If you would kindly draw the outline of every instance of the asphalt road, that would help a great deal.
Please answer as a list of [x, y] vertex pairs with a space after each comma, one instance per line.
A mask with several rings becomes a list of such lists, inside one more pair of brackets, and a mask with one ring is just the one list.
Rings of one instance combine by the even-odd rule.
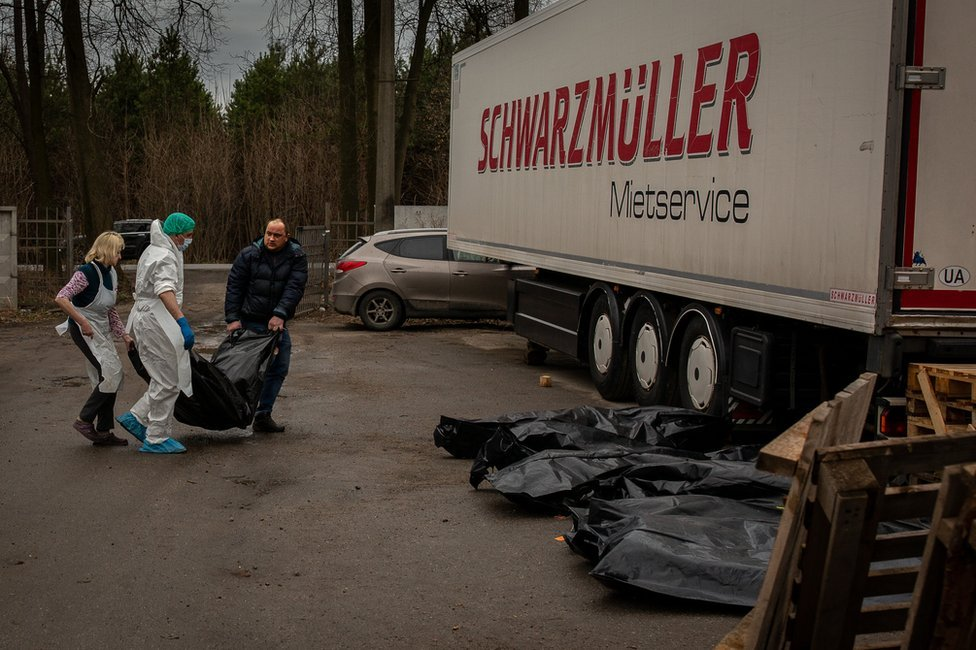
[[[241, 430], [213, 433], [177, 424], [176, 433], [189, 453], [165, 458], [137, 453], [137, 447], [94, 448], [69, 426], [89, 391], [81, 356], [68, 338], [58, 339], [51, 321], [0, 327], [3, 386], [0, 431], [0, 648], [73, 648], [546, 647], [690, 649], [711, 647], [738, 622], [744, 611], [611, 591], [587, 575], [588, 564], [556, 538], [572, 528], [569, 519], [525, 513], [486, 486], [474, 491], [467, 483], [469, 461], [455, 459], [433, 445], [432, 434], [440, 415], [479, 418], [520, 411], [604, 404], [581, 369], [564, 358], [543, 369], [522, 364], [523, 341], [502, 325], [411, 322], [399, 332], [368, 333], [351, 319], [318, 315], [293, 322], [294, 359], [274, 416], [288, 425], [286, 433], [270, 435]], [[221, 302], [226, 270], [188, 270], [186, 310], [203, 352], [211, 351], [223, 337]], [[128, 366], [119, 408], [130, 406], [146, 387]], [[552, 388], [539, 387], [542, 372], [552, 375]]]

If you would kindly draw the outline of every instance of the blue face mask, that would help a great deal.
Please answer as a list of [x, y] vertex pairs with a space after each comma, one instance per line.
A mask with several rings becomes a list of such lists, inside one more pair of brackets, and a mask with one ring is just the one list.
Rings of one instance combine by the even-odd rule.
[[181, 252], [185, 252], [189, 247], [192, 242], [192, 238], [186, 238], [179, 248]]

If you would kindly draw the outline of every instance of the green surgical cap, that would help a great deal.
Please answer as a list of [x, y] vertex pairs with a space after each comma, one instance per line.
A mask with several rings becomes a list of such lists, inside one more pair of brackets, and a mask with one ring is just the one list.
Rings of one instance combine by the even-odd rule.
[[177, 235], [192, 231], [195, 229], [195, 223], [193, 219], [187, 215], [181, 212], [176, 212], [169, 215], [165, 220], [163, 224], [163, 232], [168, 235]]

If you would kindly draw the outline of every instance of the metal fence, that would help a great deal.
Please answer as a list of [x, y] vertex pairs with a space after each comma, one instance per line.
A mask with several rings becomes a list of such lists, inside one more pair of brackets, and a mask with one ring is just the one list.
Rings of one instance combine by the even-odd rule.
[[67, 280], [76, 266], [82, 262], [86, 249], [84, 235], [75, 230], [70, 207], [62, 211], [55, 209], [38, 209], [33, 216], [18, 216], [16, 225], [17, 255], [18, 299], [23, 307], [49, 306], [54, 296]]
[[330, 288], [330, 231], [327, 226], [314, 226], [306, 225], [296, 227], [295, 239], [303, 246], [308, 263], [308, 280], [303, 298], [296, 309], [296, 316], [318, 310], [326, 306], [328, 293]]
[[331, 220], [330, 229], [332, 233], [332, 243], [330, 253], [332, 260], [336, 259], [345, 251], [356, 242], [359, 237], [372, 235], [374, 231], [374, 223], [365, 212], [358, 214], [345, 214], [343, 220]]

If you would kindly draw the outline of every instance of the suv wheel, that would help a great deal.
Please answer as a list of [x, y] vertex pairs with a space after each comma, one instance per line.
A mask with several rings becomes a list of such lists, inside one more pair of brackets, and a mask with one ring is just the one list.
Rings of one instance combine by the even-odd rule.
[[405, 319], [405, 311], [403, 303], [398, 296], [388, 290], [377, 290], [366, 295], [361, 301], [358, 308], [358, 315], [367, 329], [374, 331], [387, 331], [395, 329], [401, 326]]

